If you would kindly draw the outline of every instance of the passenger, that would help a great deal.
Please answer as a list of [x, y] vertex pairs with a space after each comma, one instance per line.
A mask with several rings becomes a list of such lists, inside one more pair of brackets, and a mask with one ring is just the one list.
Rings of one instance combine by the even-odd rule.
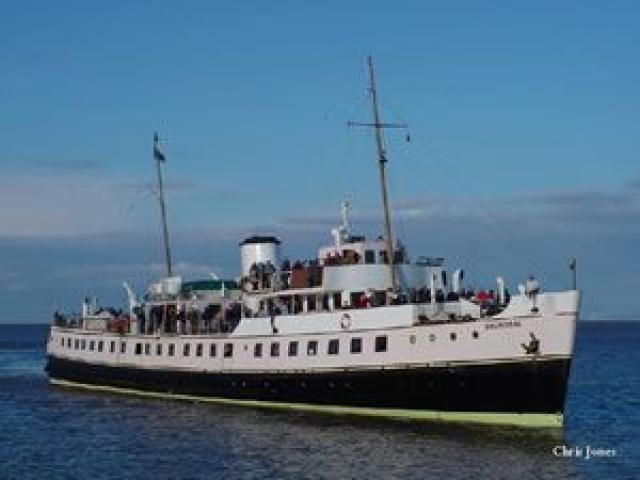
[[290, 271], [291, 269], [291, 263], [289, 259], [287, 258], [285, 258], [282, 263], [281, 268], [282, 271]]
[[368, 299], [366, 294], [362, 293], [359, 297], [357, 302], [356, 304], [356, 308], [368, 308], [369, 304], [369, 299]]
[[540, 290], [540, 287], [538, 282], [531, 274], [525, 284], [525, 292], [528, 297], [532, 297], [538, 294]]

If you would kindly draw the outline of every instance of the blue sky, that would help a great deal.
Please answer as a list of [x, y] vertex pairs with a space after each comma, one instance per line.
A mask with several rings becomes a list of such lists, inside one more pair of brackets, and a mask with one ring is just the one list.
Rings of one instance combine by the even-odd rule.
[[237, 243], [245, 234], [277, 232], [290, 256], [308, 256], [329, 239], [328, 230], [337, 220], [340, 199], [352, 200], [354, 221], [365, 233], [378, 234], [378, 196], [371, 132], [346, 128], [346, 120], [367, 120], [364, 57], [374, 54], [384, 119], [410, 123], [411, 144], [399, 133], [389, 132], [390, 184], [396, 229], [415, 255], [445, 256], [450, 269], [464, 264], [473, 285], [487, 284], [504, 272], [512, 287], [530, 272], [539, 275], [548, 288], [566, 287], [568, 257], [579, 256], [585, 318], [636, 318], [640, 312], [635, 290], [639, 276], [640, 210], [640, 59], [640, 5], [636, 2], [166, 2], [3, 2], [0, 20], [0, 298], [5, 312], [0, 322], [45, 322], [52, 308], [76, 308], [77, 298], [94, 291], [106, 302], [122, 301], [121, 280], [131, 280], [139, 290], [162, 270], [158, 215], [149, 186], [154, 174], [150, 152], [152, 133], [158, 129], [167, 155], [169, 216], [176, 261], [184, 275], [203, 275], [212, 269], [232, 277], [238, 272]]

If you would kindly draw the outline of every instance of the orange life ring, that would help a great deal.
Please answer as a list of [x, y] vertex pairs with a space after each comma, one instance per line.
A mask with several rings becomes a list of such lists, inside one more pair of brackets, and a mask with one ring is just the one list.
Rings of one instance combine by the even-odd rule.
[[341, 321], [341, 326], [343, 329], [347, 329], [350, 328], [351, 324], [351, 317], [348, 313], [344, 313], [342, 316]]

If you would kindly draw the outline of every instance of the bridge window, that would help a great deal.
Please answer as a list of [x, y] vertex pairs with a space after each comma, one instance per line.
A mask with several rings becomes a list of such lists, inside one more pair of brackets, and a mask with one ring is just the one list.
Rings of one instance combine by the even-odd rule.
[[457, 338], [457, 334], [455, 332], [451, 332], [450, 335], [450, 339], [451, 341], [455, 341]]
[[298, 352], [298, 342], [296, 341], [291, 341], [290, 343], [289, 341], [288, 351], [288, 355], [291, 356], [297, 356]]
[[210, 357], [216, 357], [217, 353], [217, 350], [216, 345], [217, 344], [214, 343], [210, 344]]
[[98, 343], [98, 349], [97, 347], [98, 352], [102, 352], [103, 351], [104, 343], [101, 339]]
[[387, 350], [387, 336], [377, 336], [375, 339], [375, 352], [386, 352]]
[[70, 348], [71, 348], [72, 343], [71, 338], [67, 338], [67, 347]]
[[318, 347], [318, 343], [316, 340], [312, 340], [307, 342], [307, 355], [309, 356], [313, 356], [317, 355]]
[[229, 358], [232, 357], [233, 353], [233, 344], [231, 343], [228, 343], [224, 344], [224, 351], [223, 353], [225, 358]]
[[110, 353], [114, 353], [115, 351], [115, 346], [116, 342], [115, 341], [111, 341], [110, 344]]
[[187, 357], [188, 356], [190, 355], [190, 345], [189, 343], [185, 343], [183, 347], [183, 356]]
[[203, 345], [199, 343], [199, 344], [196, 345], [196, 355], [197, 357], [201, 357], [203, 352]]
[[270, 348], [270, 353], [271, 357], [277, 357], [279, 356], [280, 348], [280, 344], [277, 342], [272, 342]]
[[351, 341], [350, 350], [352, 354], [357, 354], [362, 352], [362, 338], [352, 338]]
[[126, 353], [126, 342], [121, 342], [120, 349], [121, 353], [124, 354]]
[[375, 262], [375, 251], [371, 250], [366, 250], [364, 255], [364, 259], [366, 264], [374, 264]]
[[162, 354], [162, 344], [160, 343], [159, 342], [156, 346], [156, 354], [157, 356], [161, 356]]
[[86, 341], [87, 340], [83, 339], [81, 341], [81, 349], [84, 350], [86, 349]]
[[89, 350], [93, 351], [95, 348], [95, 341], [93, 340], [92, 339], [89, 343]]
[[65, 343], [65, 341], [63, 337], [61, 337], [61, 346], [64, 347]]
[[327, 350], [329, 355], [337, 355], [339, 352], [339, 339], [330, 339], [328, 343], [328, 350]]
[[151, 345], [149, 343], [145, 343], [144, 349], [145, 353], [145, 355], [150, 355], [151, 353]]
[[79, 349], [79, 339], [75, 339], [74, 342], [74, 349], [77, 350]]
[[140, 343], [136, 343], [135, 346], [135, 355], [140, 355], [142, 352], [142, 344]]
[[479, 336], [478, 332], [474, 330], [472, 333], [472, 338], [477, 339], [478, 339]]
[[168, 349], [168, 356], [174, 356], [175, 354], [175, 344], [171, 343], [173, 344], [169, 344]]
[[258, 358], [261, 357], [262, 357], [262, 353], [263, 347], [262, 343], [258, 343], [254, 345], [254, 357]]

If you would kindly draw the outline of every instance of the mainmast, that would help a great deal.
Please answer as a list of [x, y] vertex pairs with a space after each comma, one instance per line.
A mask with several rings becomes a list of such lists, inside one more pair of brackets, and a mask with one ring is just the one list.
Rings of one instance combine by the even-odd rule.
[[373, 123], [347, 122], [351, 126], [365, 126], [374, 128], [377, 157], [383, 214], [384, 232], [384, 238], [388, 263], [390, 268], [391, 282], [394, 293], [398, 287], [396, 271], [394, 264], [394, 245], [389, 206], [386, 173], [386, 166], [387, 160], [384, 148], [382, 130], [385, 128], [407, 128], [404, 124], [383, 123], [380, 119], [374, 73], [373, 60], [370, 54], [367, 59], [369, 78], [369, 90], [373, 121]]
[[369, 55], [367, 59], [369, 74], [369, 81], [370, 95], [373, 118], [373, 124], [375, 135], [382, 203], [387, 257], [390, 266], [391, 282], [394, 293], [397, 287], [396, 272], [394, 265], [394, 256], [393, 239], [388, 199], [388, 192], [386, 178], [386, 164], [387, 160], [383, 145], [382, 134], [382, 126], [380, 120], [378, 107], [373, 64], [372, 57]]
[[156, 162], [158, 182], [158, 198], [160, 206], [163, 232], [166, 265], [168, 278], [172, 276], [172, 266], [168, 231], [166, 207], [164, 196], [163, 180], [161, 164], [165, 162], [165, 157], [158, 147], [158, 137], [157, 133], [154, 133], [153, 142], [153, 155]]

